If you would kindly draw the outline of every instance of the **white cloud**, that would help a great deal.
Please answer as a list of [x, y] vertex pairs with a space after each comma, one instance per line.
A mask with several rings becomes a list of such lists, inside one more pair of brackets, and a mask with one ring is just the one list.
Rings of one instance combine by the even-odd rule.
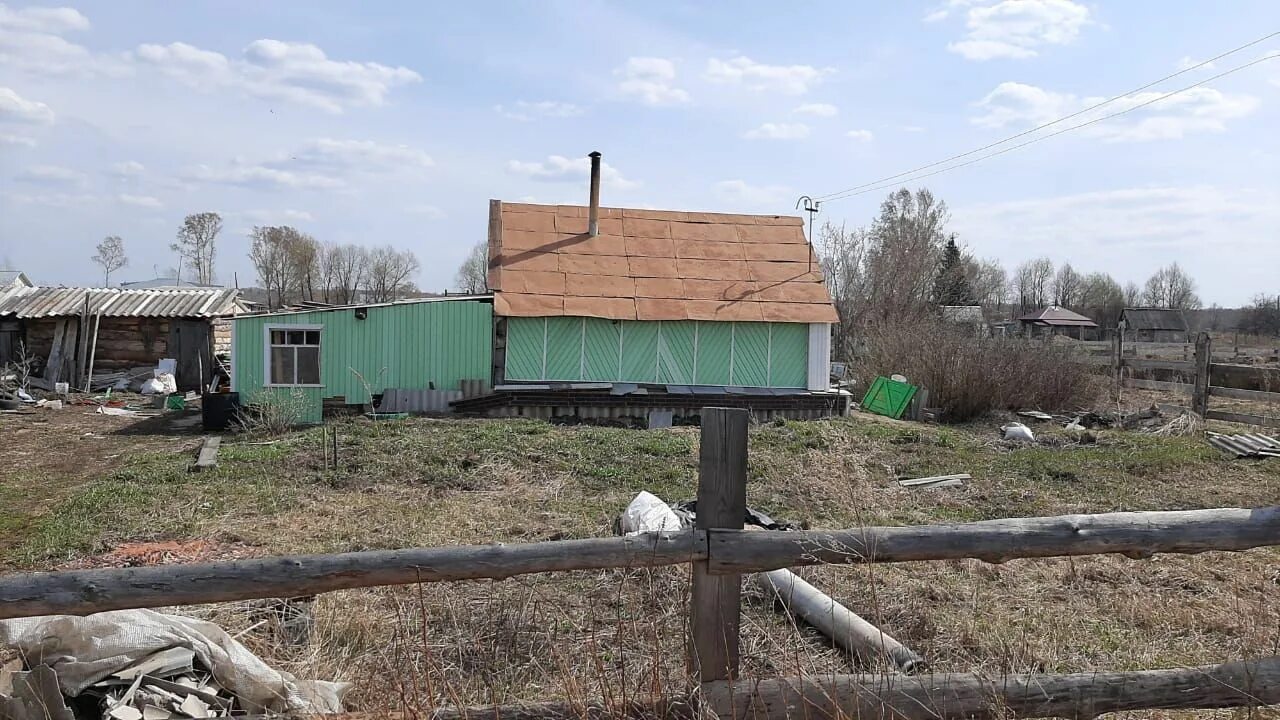
[[0, 144], [17, 145], [28, 147], [36, 147], [37, 143], [33, 138], [8, 134], [0, 134]]
[[189, 181], [210, 183], [262, 189], [327, 190], [344, 187], [345, 183], [340, 179], [320, 174], [288, 171], [262, 165], [244, 164], [237, 163], [230, 167], [217, 169], [204, 165], [198, 165], [185, 172], [183, 178]]
[[[1187, 70], [1200, 64], [1202, 61], [1193, 58], [1189, 56], [1184, 56], [1177, 62], [1177, 70]], [[1216, 67], [1216, 63], [1208, 62], [1203, 65], [1201, 69], [1212, 69]]]
[[64, 208], [83, 207], [89, 205], [96, 204], [99, 200], [96, 196], [84, 193], [53, 193], [25, 194], [19, 193], [8, 196], [14, 203], [29, 205], [38, 205], [56, 208]]
[[[553, 155], [543, 161], [525, 162], [511, 159], [508, 164], [508, 171], [514, 174], [541, 181], [584, 181], [590, 178], [590, 158], [571, 159], [563, 156]], [[626, 178], [615, 168], [602, 161], [601, 172], [601, 180], [603, 185], [620, 190], [632, 189], [642, 184]]]
[[260, 39], [251, 43], [243, 50], [241, 58], [233, 60], [220, 53], [177, 42], [166, 45], [143, 44], [132, 54], [136, 63], [151, 67], [184, 83], [197, 88], [226, 87], [236, 89], [256, 98], [294, 103], [338, 114], [351, 107], [384, 105], [387, 96], [394, 88], [423, 81], [419, 73], [402, 66], [392, 67], [372, 62], [341, 61], [330, 59], [322, 49], [312, 44]]
[[581, 115], [585, 111], [579, 106], [571, 103], [552, 101], [540, 101], [534, 102], [519, 100], [510, 106], [500, 105], [495, 106], [495, 111], [510, 119], [526, 122], [541, 118], [566, 118]]
[[435, 220], [444, 219], [447, 215], [442, 209], [435, 205], [427, 204], [416, 204], [405, 208], [405, 212], [416, 215], [422, 216], [428, 219]]
[[846, 132], [846, 136], [859, 142], [871, 142], [874, 138], [872, 131], [864, 129], [856, 129]]
[[713, 192], [723, 202], [736, 209], [757, 210], [778, 207], [794, 200], [794, 191], [788, 187], [780, 185], [753, 185], [741, 179], [719, 181], [713, 185]]
[[766, 122], [757, 127], [743, 133], [742, 137], [746, 139], [763, 139], [788, 140], [803, 139], [809, 135], [810, 130], [807, 125], [800, 123], [778, 123]]
[[820, 117], [832, 117], [837, 115], [839, 111], [837, 107], [831, 104], [823, 103], [806, 103], [795, 108], [793, 112], [797, 114], [805, 114]]
[[73, 8], [65, 7], [61, 8], [31, 7], [11, 9], [0, 3], [0, 28], [10, 31], [41, 32], [56, 33], [87, 30], [90, 26], [89, 19]]
[[7, 121], [32, 124], [48, 124], [53, 122], [55, 115], [51, 108], [44, 103], [23, 98], [15, 91], [6, 87], [0, 87], [0, 121]]
[[931, 11], [923, 17], [923, 22], [930, 23], [938, 22], [945, 19], [951, 15], [952, 11], [957, 9], [971, 6], [981, 0], [947, 0], [943, 4]]
[[302, 167], [338, 171], [378, 172], [426, 168], [434, 165], [433, 159], [423, 151], [401, 144], [385, 144], [370, 140], [341, 140], [329, 138], [319, 138], [305, 143], [301, 148], [271, 163], [275, 167]]
[[50, 165], [35, 165], [20, 172], [15, 176], [16, 180], [27, 183], [34, 184], [66, 186], [82, 186], [86, 184], [88, 178], [84, 173], [60, 166]]
[[121, 203], [147, 209], [159, 209], [163, 207], [163, 203], [158, 199], [152, 196], [127, 194], [119, 194], [116, 199]]
[[755, 90], [768, 90], [797, 95], [806, 93], [827, 74], [834, 71], [829, 68], [820, 69], [809, 65], [770, 65], [756, 62], [745, 56], [739, 56], [729, 60], [709, 59], [705, 75], [708, 80], [725, 84], [742, 85]]
[[1072, 0], [1002, 0], [993, 4], [978, 5], [968, 8], [966, 23], [968, 32], [963, 40], [948, 45], [948, 49], [970, 60], [982, 61], [1002, 58], [1021, 59], [1038, 56], [1038, 48], [1047, 45], [1068, 45], [1077, 38], [1081, 30], [1091, 20], [1088, 7]]
[[675, 86], [676, 70], [674, 62], [666, 58], [650, 57], [630, 57], [622, 67], [614, 70], [614, 75], [620, 79], [617, 89], [621, 95], [652, 106], [672, 105], [688, 102], [690, 98], [688, 92]]
[[114, 75], [128, 72], [123, 63], [114, 56], [95, 56], [82, 46], [67, 40], [62, 35], [88, 30], [91, 24], [84, 15], [71, 8], [30, 7], [15, 9], [0, 4], [0, 67], [41, 76], [76, 74], [89, 75]]
[[286, 209], [260, 209], [240, 211], [237, 215], [258, 225], [275, 225], [315, 221], [312, 213], [304, 210]]
[[142, 175], [145, 171], [145, 166], [136, 161], [130, 160], [116, 163], [112, 166], [112, 170], [115, 175], [121, 177], [136, 177]]
[[[1175, 139], [1197, 132], [1223, 132], [1228, 121], [1251, 114], [1260, 104], [1256, 97], [1245, 95], [1229, 95], [1209, 87], [1198, 87], [1150, 104], [1128, 115], [1084, 127], [1074, 132], [1112, 142]], [[1049, 91], [1036, 86], [1005, 81], [975, 105], [983, 111], [971, 121], [976, 125], [989, 128], [1028, 127], [1042, 124], [1102, 102], [1103, 97], [1083, 97]], [[1135, 108], [1162, 96], [1160, 92], [1143, 92], [1121, 99], [1072, 119], [1060, 126], [1065, 128], [1129, 108]]]

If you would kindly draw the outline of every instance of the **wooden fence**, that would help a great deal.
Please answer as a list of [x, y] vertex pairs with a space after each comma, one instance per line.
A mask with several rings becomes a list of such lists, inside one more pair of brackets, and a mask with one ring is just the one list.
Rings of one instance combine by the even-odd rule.
[[[1086, 356], [1085, 362], [1110, 367], [1117, 381], [1126, 387], [1187, 393], [1191, 409], [1206, 418], [1238, 423], [1280, 428], [1280, 410], [1274, 415], [1250, 414], [1212, 409], [1209, 405], [1212, 397], [1245, 400], [1280, 405], [1280, 392], [1230, 386], [1242, 378], [1250, 378], [1269, 389], [1271, 379], [1280, 384], [1280, 369], [1213, 362], [1212, 340], [1207, 333], [1201, 333], [1189, 352], [1187, 360], [1143, 359], [1128, 356], [1122, 336], [1116, 336], [1110, 344], [1109, 354], [1105, 357], [1094, 354]], [[1182, 374], [1191, 381], [1145, 379], [1133, 377], [1134, 371], [1171, 371]], [[1083, 343], [1091, 346], [1099, 343]]]
[[961, 673], [910, 676], [893, 673], [757, 679], [740, 679], [738, 652], [742, 574], [818, 563], [879, 563], [973, 558], [986, 561], [1118, 553], [1138, 559], [1156, 554], [1243, 550], [1280, 544], [1280, 507], [1159, 512], [1134, 512], [1007, 519], [962, 524], [795, 532], [745, 532], [748, 412], [740, 409], [703, 409], [696, 528], [690, 532], [504, 545], [461, 546], [284, 557], [199, 564], [0, 575], [0, 619], [52, 614], [88, 614], [100, 611], [308, 595], [341, 589], [516, 576], [551, 571], [693, 565], [687, 662], [694, 688], [687, 693], [642, 703], [576, 706], [565, 703], [437, 710], [435, 720], [469, 717], [503, 719], [689, 716], [704, 709], [726, 718], [790, 719], [859, 718], [1089, 717], [1118, 710], [1215, 708], [1280, 704], [1280, 657], [1259, 658], [1202, 667], [1143, 671], [987, 676]]

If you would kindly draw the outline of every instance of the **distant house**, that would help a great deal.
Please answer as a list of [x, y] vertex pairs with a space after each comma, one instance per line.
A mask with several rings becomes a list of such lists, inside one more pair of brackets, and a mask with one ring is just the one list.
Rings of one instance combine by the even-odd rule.
[[1188, 328], [1186, 319], [1182, 310], [1159, 308], [1124, 308], [1119, 319], [1128, 340], [1139, 342], [1164, 342], [1177, 343], [1188, 342]]
[[1053, 335], [1060, 335], [1083, 340], [1096, 335], [1099, 326], [1087, 317], [1058, 306], [1050, 306], [1040, 310], [1020, 316], [1018, 321], [1024, 333], [1029, 337], [1041, 337]]
[[26, 275], [22, 271], [14, 270], [6, 270], [0, 269], [0, 291], [21, 287], [33, 287], [34, 285]]

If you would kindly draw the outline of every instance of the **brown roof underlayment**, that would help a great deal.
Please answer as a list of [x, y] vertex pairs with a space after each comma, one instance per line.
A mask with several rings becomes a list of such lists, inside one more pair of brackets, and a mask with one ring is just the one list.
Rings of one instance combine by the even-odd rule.
[[802, 220], [797, 217], [600, 208], [599, 236], [587, 235], [588, 207], [494, 202], [490, 206], [488, 286], [495, 292], [495, 312], [501, 316], [583, 316], [622, 320], [717, 320], [787, 322], [837, 322], [837, 317], [815, 256], [804, 235]]

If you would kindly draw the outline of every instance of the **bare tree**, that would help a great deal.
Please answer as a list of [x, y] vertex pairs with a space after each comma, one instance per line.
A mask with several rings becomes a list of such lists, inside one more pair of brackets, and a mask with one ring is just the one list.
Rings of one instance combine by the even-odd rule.
[[1117, 324], [1120, 314], [1126, 305], [1124, 291], [1116, 280], [1106, 273], [1095, 272], [1087, 275], [1082, 280], [1078, 303], [1079, 309], [1099, 323], [1102, 327], [1111, 328]]
[[1123, 296], [1125, 307], [1134, 307], [1138, 306], [1142, 298], [1142, 290], [1135, 282], [1130, 281], [1123, 287]]
[[306, 258], [314, 258], [316, 242], [313, 238], [289, 226], [267, 227], [253, 227], [250, 234], [251, 244], [250, 257], [258, 273], [259, 279], [268, 293], [268, 305], [272, 307], [284, 306], [291, 298], [301, 296], [309, 263]]
[[880, 214], [869, 231], [866, 266], [868, 312], [870, 321], [899, 321], [927, 315], [931, 310], [930, 299], [943, 248], [946, 242], [945, 227], [949, 214], [945, 202], [939, 201], [926, 189], [917, 190], [914, 194], [904, 188], [891, 194], [881, 205]]
[[979, 261], [972, 258], [966, 258], [966, 272], [975, 302], [989, 309], [996, 309], [1006, 302], [1009, 288], [1009, 280], [1005, 269], [998, 260], [990, 259]]
[[844, 224], [837, 226], [828, 221], [819, 230], [819, 261], [827, 287], [835, 305], [840, 321], [836, 327], [833, 339], [837, 357], [847, 359], [853, 356], [855, 336], [855, 329], [861, 324], [866, 306], [865, 300], [866, 290], [865, 264], [868, 244], [868, 232], [862, 228], [847, 230]]
[[1048, 293], [1050, 281], [1054, 274], [1054, 267], [1052, 261], [1047, 258], [1039, 258], [1020, 264], [1015, 272], [1014, 283], [1014, 289], [1018, 297], [1020, 308], [1023, 312], [1046, 306], [1050, 298]]
[[1082, 278], [1068, 262], [1058, 269], [1052, 280], [1052, 295], [1055, 305], [1066, 308], [1073, 308], [1077, 306], [1081, 289]]
[[1183, 310], [1199, 308], [1201, 303], [1195, 289], [1196, 285], [1193, 279], [1175, 262], [1168, 266], [1160, 269], [1147, 280], [1143, 292], [1143, 301], [1150, 306]]
[[398, 251], [391, 244], [370, 250], [365, 283], [366, 292], [370, 302], [389, 302], [408, 291], [413, 290], [409, 278], [420, 269], [420, 263], [411, 251]]
[[478, 243], [468, 254], [458, 269], [455, 278], [455, 282], [459, 290], [467, 294], [480, 294], [486, 292], [488, 288], [487, 276], [488, 266], [488, 248], [487, 243]]
[[1280, 337], [1280, 294], [1270, 296], [1265, 294], [1257, 294], [1253, 299], [1251, 305], [1244, 309], [1240, 322], [1240, 329], [1246, 332], [1259, 335], [1269, 335]]
[[128, 265], [128, 260], [125, 253], [122, 239], [118, 236], [108, 236], [96, 246], [97, 253], [91, 258], [93, 262], [101, 266], [104, 272], [104, 286], [110, 286], [110, 273]]
[[328, 301], [340, 304], [351, 304], [357, 302], [360, 288], [364, 286], [369, 264], [369, 253], [365, 248], [351, 243], [330, 248], [333, 273], [333, 297]]
[[213, 284], [215, 279], [214, 266], [216, 251], [216, 239], [222, 228], [221, 216], [215, 212], [203, 212], [186, 216], [177, 233], [176, 241], [170, 248], [179, 254], [188, 270], [189, 275], [196, 283], [206, 285]]

